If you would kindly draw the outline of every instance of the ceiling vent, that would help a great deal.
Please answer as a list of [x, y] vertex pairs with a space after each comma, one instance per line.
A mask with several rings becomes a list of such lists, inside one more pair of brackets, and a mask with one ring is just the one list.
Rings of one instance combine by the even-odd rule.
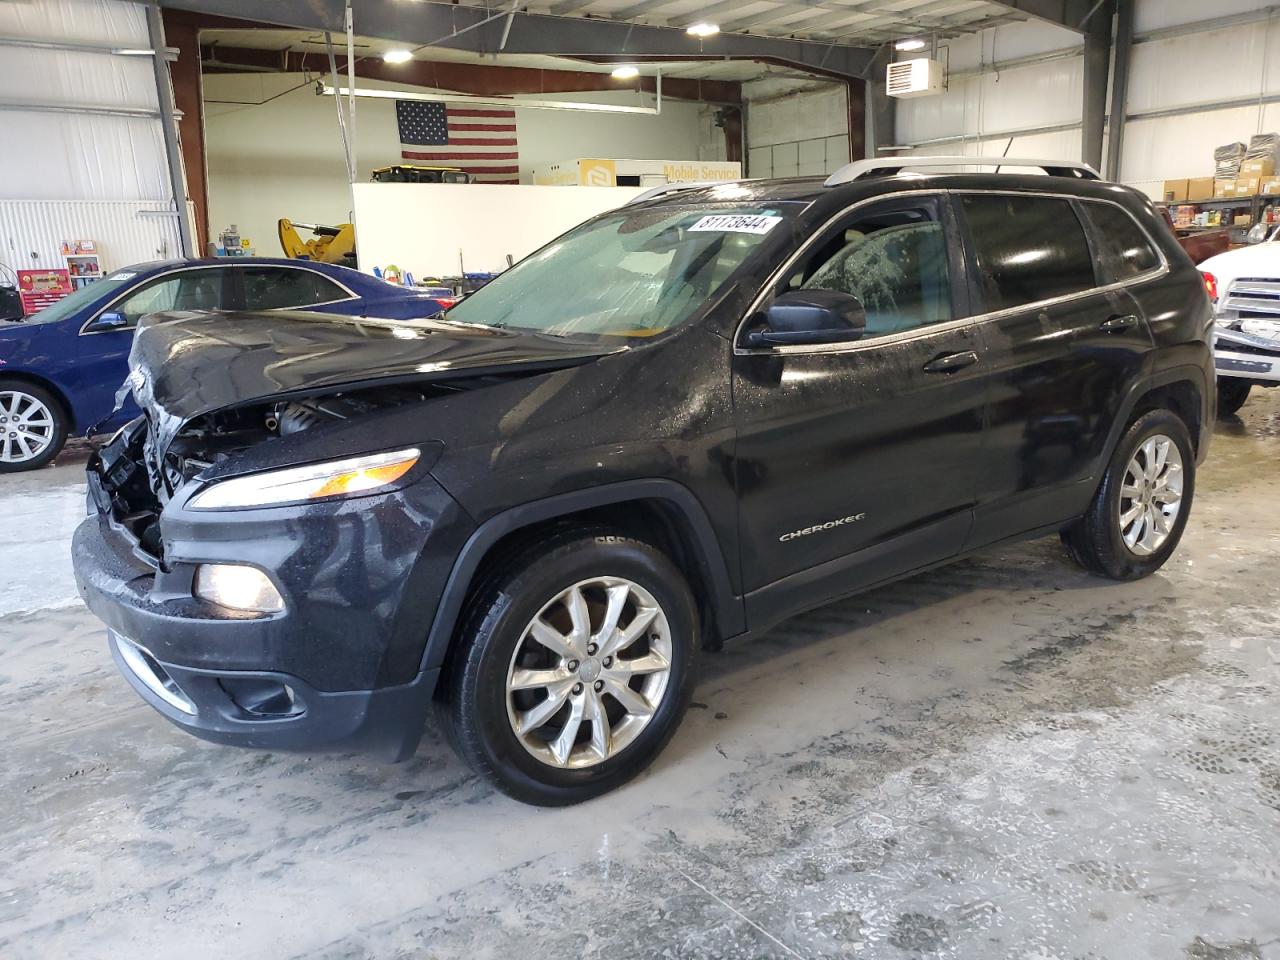
[[887, 68], [887, 94], [892, 97], [907, 98], [935, 95], [942, 93], [944, 72], [941, 62], [926, 57], [890, 63]]

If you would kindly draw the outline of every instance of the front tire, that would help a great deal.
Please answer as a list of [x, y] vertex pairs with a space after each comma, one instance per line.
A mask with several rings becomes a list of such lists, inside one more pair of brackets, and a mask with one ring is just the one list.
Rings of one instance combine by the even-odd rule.
[[1232, 377], [1217, 377], [1217, 402], [1218, 416], [1223, 418], [1235, 415], [1248, 399], [1253, 384], [1248, 380]]
[[58, 399], [43, 387], [20, 380], [0, 377], [0, 474], [37, 469], [50, 463], [64, 447], [68, 431], [67, 418]]
[[1102, 482], [1086, 514], [1062, 532], [1062, 541], [1073, 559], [1091, 573], [1121, 581], [1144, 578], [1162, 567], [1176, 549], [1187, 523], [1195, 487], [1195, 455], [1189, 433], [1183, 421], [1170, 411], [1157, 409], [1142, 416], [1126, 430], [1116, 448]]
[[456, 750], [473, 769], [513, 798], [532, 804], [552, 806], [574, 804], [615, 789], [645, 769], [673, 736], [691, 697], [698, 640], [697, 608], [685, 578], [667, 556], [648, 543], [607, 531], [563, 532], [542, 547], [526, 551], [490, 578], [475, 596], [461, 637], [446, 666], [440, 713]]

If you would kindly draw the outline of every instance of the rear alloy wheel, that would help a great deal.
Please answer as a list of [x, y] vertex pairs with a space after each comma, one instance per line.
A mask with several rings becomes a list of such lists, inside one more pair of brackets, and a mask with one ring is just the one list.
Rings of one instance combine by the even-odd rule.
[[35, 385], [13, 380], [0, 380], [0, 473], [23, 471], [42, 467], [54, 459], [64, 444], [67, 431], [65, 417], [57, 400], [44, 389]]
[[1195, 485], [1195, 450], [1184, 422], [1169, 410], [1156, 410], [1145, 414], [1125, 430], [1087, 513], [1062, 532], [1062, 540], [1073, 559], [1092, 573], [1126, 582], [1147, 576], [1161, 568], [1175, 550], [1187, 522]]
[[446, 666], [440, 693], [440, 716], [454, 746], [473, 768], [515, 799], [544, 806], [581, 802], [620, 786], [648, 766], [675, 732], [691, 696], [698, 637], [696, 603], [682, 573], [663, 552], [643, 541], [604, 530], [567, 530], [511, 558], [505, 568], [491, 574], [472, 600], [469, 616]]
[[1232, 377], [1217, 377], [1218, 417], [1226, 417], [1235, 415], [1248, 399], [1252, 386], [1251, 381], [1244, 379]]

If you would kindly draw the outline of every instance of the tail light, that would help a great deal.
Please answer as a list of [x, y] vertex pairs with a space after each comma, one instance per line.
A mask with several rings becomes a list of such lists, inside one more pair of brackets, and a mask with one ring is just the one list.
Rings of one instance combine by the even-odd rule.
[[434, 297], [433, 299], [440, 305], [442, 309], [447, 310], [453, 307], [457, 303], [459, 298], [441, 297]]
[[1218, 281], [1215, 275], [1211, 273], [1205, 272], [1202, 274], [1204, 281], [1206, 290], [1210, 299], [1217, 302], [1219, 294], [1219, 288]]

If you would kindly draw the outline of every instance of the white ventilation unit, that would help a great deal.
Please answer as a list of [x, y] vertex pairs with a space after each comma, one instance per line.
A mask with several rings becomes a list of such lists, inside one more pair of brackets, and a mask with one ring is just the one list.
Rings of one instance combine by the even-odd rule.
[[942, 92], [944, 72], [941, 62], [928, 58], [920, 58], [890, 63], [887, 68], [887, 94], [892, 97], [907, 98], [935, 95]]

